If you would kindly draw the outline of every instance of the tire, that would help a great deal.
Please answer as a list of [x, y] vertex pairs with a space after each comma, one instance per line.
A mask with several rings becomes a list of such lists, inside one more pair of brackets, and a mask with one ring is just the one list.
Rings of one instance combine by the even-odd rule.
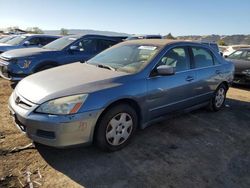
[[136, 111], [129, 105], [124, 104], [120, 104], [111, 108], [101, 116], [100, 120], [99, 120], [96, 128], [95, 137], [95, 144], [101, 149], [105, 151], [116, 151], [121, 149], [127, 145], [131, 139], [134, 134], [137, 127], [138, 121], [138, 117]]
[[211, 100], [209, 105], [209, 109], [210, 111], [214, 111], [214, 112], [218, 111], [222, 108], [223, 108], [225, 103], [226, 95], [228, 89], [227, 88], [224, 84], [221, 84], [216, 90], [214, 94], [212, 99]]

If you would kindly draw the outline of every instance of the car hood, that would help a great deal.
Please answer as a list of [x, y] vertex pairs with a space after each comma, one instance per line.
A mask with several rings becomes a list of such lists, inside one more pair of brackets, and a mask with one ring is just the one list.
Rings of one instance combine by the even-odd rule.
[[9, 59], [16, 58], [20, 58], [30, 56], [34, 56], [42, 54], [48, 52], [52, 51], [51, 50], [40, 48], [23, 48], [21, 49], [17, 49], [8, 51], [2, 54], [2, 56]]
[[99, 68], [93, 65], [86, 64], [80, 63], [74, 63], [67, 65], [61, 66], [40, 72], [27, 77], [20, 81], [16, 88], [16, 92], [20, 95], [33, 103], [40, 104], [49, 100], [65, 96], [84, 93], [89, 93], [103, 89], [117, 86], [122, 83], [118, 83], [117, 79], [122, 76], [128, 75], [128, 73], [113, 71], [107, 69]]
[[12, 46], [12, 45], [4, 43], [0, 43], [0, 47], [5, 46]]
[[18, 46], [6, 44], [2, 45], [0, 45], [0, 51], [3, 52], [14, 49], [18, 48]]

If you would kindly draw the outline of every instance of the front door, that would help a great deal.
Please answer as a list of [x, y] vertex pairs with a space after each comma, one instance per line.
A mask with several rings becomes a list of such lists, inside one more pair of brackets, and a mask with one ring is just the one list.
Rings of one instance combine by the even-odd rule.
[[75, 44], [71, 45], [77, 48], [73, 50], [69, 50], [67, 56], [64, 60], [68, 63], [76, 62], [81, 61], [79, 62], [84, 62], [88, 60], [97, 54], [97, 44], [96, 39], [88, 38], [86, 38], [79, 41], [78, 40]]
[[187, 47], [174, 47], [167, 52], [161, 59], [159, 63], [158, 63], [153, 71], [156, 71], [157, 66], [164, 65], [173, 66], [176, 71], [174, 75], [161, 76], [156, 73], [151, 75], [147, 80], [148, 93], [147, 98], [147, 102], [149, 113], [149, 118], [152, 119], [162, 115], [169, 112], [185, 108], [193, 104], [193, 99], [195, 87], [195, 75], [192, 69], [191, 69], [189, 52]]

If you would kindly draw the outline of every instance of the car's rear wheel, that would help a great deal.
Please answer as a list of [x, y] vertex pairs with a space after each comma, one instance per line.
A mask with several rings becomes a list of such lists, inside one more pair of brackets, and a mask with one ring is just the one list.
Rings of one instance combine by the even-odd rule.
[[121, 104], [111, 108], [106, 112], [105, 113], [98, 122], [95, 138], [95, 139], [97, 146], [104, 150], [109, 151], [115, 151], [121, 149], [127, 145], [132, 137], [136, 129], [138, 122], [138, 118], [136, 112], [131, 106], [125, 104]]
[[223, 84], [219, 86], [215, 92], [213, 97], [210, 102], [209, 108], [211, 109], [209, 110], [215, 111], [219, 111], [222, 107], [223, 109], [224, 103], [225, 105], [226, 94], [228, 89], [227, 88], [224, 84]]

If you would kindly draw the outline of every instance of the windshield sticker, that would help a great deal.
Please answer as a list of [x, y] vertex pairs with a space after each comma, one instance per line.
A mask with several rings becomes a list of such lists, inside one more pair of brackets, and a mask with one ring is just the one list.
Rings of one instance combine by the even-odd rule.
[[69, 38], [69, 40], [75, 41], [77, 39], [75, 38]]
[[138, 49], [143, 50], [152, 50], [152, 51], [156, 49], [158, 47], [152, 46], [141, 46], [139, 47], [138, 48]]

